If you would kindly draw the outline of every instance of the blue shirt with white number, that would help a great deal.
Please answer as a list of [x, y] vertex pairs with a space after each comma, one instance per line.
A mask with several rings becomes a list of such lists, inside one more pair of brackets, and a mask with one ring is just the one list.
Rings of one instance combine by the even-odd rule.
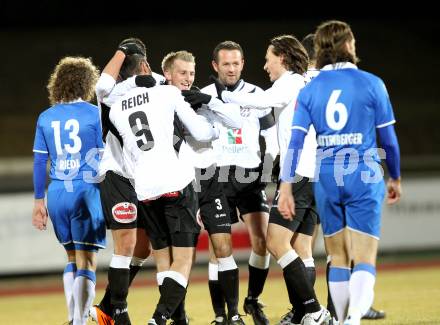
[[[322, 155], [321, 164], [331, 164], [339, 162], [343, 163], [346, 158], [346, 154], [356, 152], [360, 162], [367, 155], [379, 162], [376, 149], [376, 128], [384, 127], [395, 122], [393, 111], [386, 88], [382, 80], [373, 74], [357, 69], [355, 65], [348, 63], [325, 66], [318, 76], [302, 89], [297, 100], [297, 105], [292, 124], [292, 128], [302, 130], [306, 133], [312, 123], [317, 133], [318, 155]], [[342, 161], [337, 159], [342, 157]]]
[[99, 156], [99, 150], [103, 148], [102, 135], [99, 112], [96, 106], [84, 101], [61, 104], [57, 104], [42, 112], [38, 118], [33, 151], [37, 153], [48, 153], [51, 164], [50, 173], [50, 178], [54, 180], [71, 180], [82, 179], [86, 181], [91, 181], [97, 175]]

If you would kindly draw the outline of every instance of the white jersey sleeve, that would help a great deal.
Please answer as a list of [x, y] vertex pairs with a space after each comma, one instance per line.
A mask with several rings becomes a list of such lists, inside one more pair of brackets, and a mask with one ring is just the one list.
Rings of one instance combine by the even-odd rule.
[[[271, 112], [271, 108], [267, 107], [264, 109], [257, 110], [243, 102], [242, 104], [236, 103], [240, 108], [240, 114], [243, 124], [239, 127], [232, 127], [224, 124], [220, 126], [220, 134], [218, 139], [213, 142], [213, 151], [217, 166], [235, 165], [245, 168], [257, 168], [261, 162], [259, 137], [261, 129], [260, 119]], [[264, 92], [258, 87], [240, 79], [235, 86], [233, 92], [239, 94], [248, 94], [255, 95], [255, 93]], [[218, 96], [214, 84], [210, 84], [202, 89], [201, 91], [214, 97]]]
[[175, 106], [175, 111], [178, 117], [192, 136], [198, 141], [209, 141], [218, 138], [219, 132], [218, 128], [215, 127], [215, 125], [211, 124], [206, 117], [196, 114], [189, 104], [184, 99], [180, 94], [181, 93], [176, 93]]
[[278, 154], [279, 152], [278, 138], [277, 133], [277, 129], [276, 125], [275, 125], [270, 128], [265, 130], [261, 130], [261, 134], [264, 138], [266, 146], [266, 154], [269, 154], [272, 158], [274, 160]]
[[218, 117], [220, 122], [224, 124], [226, 127], [233, 128], [242, 128], [243, 121], [240, 112], [240, 106], [236, 104], [228, 103], [224, 103], [217, 98], [213, 96], [211, 100], [208, 104], [209, 109], [214, 112]]
[[[280, 108], [284, 108], [292, 99], [291, 81], [286, 82], [284, 75], [274, 82], [274, 84], [270, 88], [263, 92], [246, 93], [242, 92], [234, 92], [226, 91], [222, 92], [222, 99], [226, 102], [236, 103], [243, 106], [246, 106], [258, 109], [265, 109], [269, 107]], [[300, 85], [305, 86], [304, 78], [296, 74], [293, 76]], [[290, 71], [285, 73], [291, 73]]]
[[134, 76], [116, 84], [108, 95], [104, 98], [103, 99], [103, 103], [110, 107], [123, 96], [128, 92], [133, 89], [137, 87], [136, 84], [135, 80], [136, 76]]
[[98, 102], [101, 102], [103, 98], [107, 97], [110, 94], [116, 83], [115, 79], [113, 79], [113, 77], [108, 74], [104, 73], [102, 73], [96, 84], [95, 89], [96, 94]]

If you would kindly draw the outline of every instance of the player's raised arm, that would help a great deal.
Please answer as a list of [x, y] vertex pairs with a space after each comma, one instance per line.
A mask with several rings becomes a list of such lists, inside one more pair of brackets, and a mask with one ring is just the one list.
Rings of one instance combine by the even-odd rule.
[[116, 83], [119, 78], [120, 71], [123, 63], [126, 57], [132, 55], [145, 55], [142, 49], [135, 43], [127, 43], [119, 46], [113, 57], [110, 60], [105, 67], [101, 75], [95, 88], [98, 100], [102, 102], [109, 107], [115, 103], [120, 98], [133, 88], [140, 87], [153, 87], [156, 83], [155, 77], [151, 75], [135, 76], [128, 78], [122, 82]]
[[221, 99], [227, 103], [235, 103], [244, 106], [260, 109], [265, 109], [269, 107], [280, 108], [284, 107], [292, 100], [293, 96], [292, 92], [304, 86], [304, 79], [298, 75], [295, 81], [299, 86], [293, 88], [291, 82], [285, 82], [281, 79], [273, 84], [273, 86], [262, 92], [247, 93], [239, 92], [223, 91], [221, 94]]

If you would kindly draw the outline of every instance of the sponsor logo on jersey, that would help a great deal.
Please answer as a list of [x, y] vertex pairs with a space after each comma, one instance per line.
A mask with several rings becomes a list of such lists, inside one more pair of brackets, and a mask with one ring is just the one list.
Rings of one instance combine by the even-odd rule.
[[113, 217], [117, 222], [127, 224], [125, 223], [130, 223], [136, 220], [137, 216], [137, 208], [135, 204], [127, 202], [122, 202], [113, 206], [112, 211], [112, 215]]
[[241, 117], [244, 117], [245, 118], [250, 116], [250, 108], [248, 108], [240, 107], [240, 113]]
[[228, 129], [228, 144], [242, 144], [242, 129], [238, 129], [232, 128], [233, 129]]

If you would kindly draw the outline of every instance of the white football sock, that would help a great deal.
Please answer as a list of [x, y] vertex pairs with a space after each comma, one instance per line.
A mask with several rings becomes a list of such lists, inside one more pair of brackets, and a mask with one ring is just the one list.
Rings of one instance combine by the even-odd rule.
[[334, 267], [330, 266], [329, 273], [329, 281], [328, 283], [330, 292], [338, 319], [342, 323], [346, 317], [347, 309], [349, 305], [350, 293], [349, 288], [351, 271], [350, 268]]
[[63, 277], [63, 283], [66, 302], [68, 313], [68, 319], [69, 321], [73, 320], [74, 310], [73, 289], [74, 279], [75, 281], [76, 264], [73, 262], [68, 262], [64, 270]]
[[75, 303], [74, 312], [73, 325], [86, 325], [88, 317], [88, 312], [92, 305], [95, 297], [95, 287], [96, 277], [94, 271], [84, 270], [77, 270], [77, 275], [74, 282], [73, 289], [73, 295]]
[[350, 301], [349, 314], [352, 310], [355, 311], [360, 311], [361, 316], [365, 314], [371, 306], [373, 302], [374, 298], [374, 288], [376, 275], [376, 271], [374, 266], [370, 264], [364, 263], [359, 263], [353, 268], [353, 272], [350, 279], [349, 289], [350, 293]]

